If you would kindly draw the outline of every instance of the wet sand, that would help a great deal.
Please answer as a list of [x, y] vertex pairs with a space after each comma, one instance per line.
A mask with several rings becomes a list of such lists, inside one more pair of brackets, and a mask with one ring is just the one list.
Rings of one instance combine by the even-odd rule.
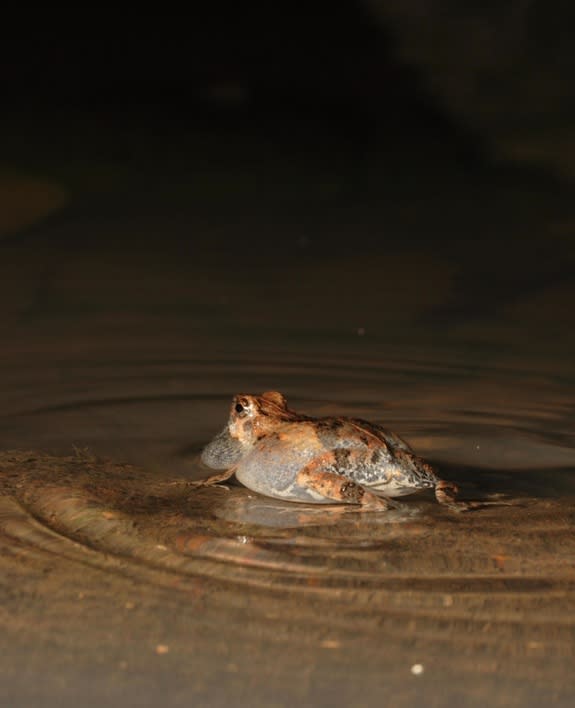
[[[567, 706], [575, 687], [572, 679], [575, 589], [573, 517], [574, 497], [508, 499], [511, 505], [462, 514], [445, 511], [430, 498], [406, 501], [401, 510], [383, 514], [336, 507], [328, 509], [269, 501], [238, 487], [189, 491], [178, 477], [162, 479], [131, 466], [100, 461], [82, 452], [64, 459], [29, 452], [3, 454], [0, 459], [5, 485], [0, 503], [3, 580], [3, 655], [11, 657], [11, 671], [4, 662], [3, 683], [11, 692], [9, 704], [45, 705], [57, 695], [60, 706], [81, 700], [92, 706], [106, 700], [121, 703], [136, 695], [140, 704], [152, 705], [169, 697], [169, 704], [219, 705], [229, 700], [257, 705], [327, 704], [334, 699], [355, 705], [394, 704], [534, 705], [543, 700]], [[484, 483], [495, 483], [484, 471]]]
[[[388, 146], [386, 157], [333, 159], [328, 145], [294, 154], [293, 145], [174, 131], [173, 142], [127, 133], [120, 147], [84, 124], [82, 145], [94, 145], [89, 161], [74, 160], [72, 131], [53, 124], [52, 139], [14, 147], [20, 166], [4, 165], [2, 186], [14, 182], [31, 204], [19, 225], [16, 204], [1, 229], [2, 322], [0, 426], [1, 696], [9, 706], [136, 705], [375, 705], [572, 705], [575, 644], [573, 538], [575, 488], [573, 278], [573, 214], [571, 186], [527, 169], [478, 164], [461, 167], [446, 154], [412, 151], [406, 168], [404, 146]], [[509, 505], [454, 516], [425, 495], [407, 500], [400, 511], [382, 515], [277, 504], [236, 487], [189, 492], [184, 481], [205, 475], [196, 454], [224, 421], [232, 393], [281, 389], [299, 411], [362, 416], [390, 426], [461, 485], [468, 499], [501, 493]], [[43, 183], [50, 184], [33, 211], [34, 196]]]

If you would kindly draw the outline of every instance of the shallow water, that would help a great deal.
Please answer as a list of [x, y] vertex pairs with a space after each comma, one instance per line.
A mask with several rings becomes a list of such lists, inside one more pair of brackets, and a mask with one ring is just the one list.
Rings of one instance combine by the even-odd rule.
[[465, 365], [445, 360], [428, 361], [414, 358], [344, 356], [283, 353], [244, 352], [242, 356], [222, 355], [204, 358], [123, 360], [108, 363], [88, 362], [71, 366], [60, 360], [61, 376], [55, 381], [32, 381], [28, 367], [13, 378], [5, 392], [5, 409], [0, 428], [7, 447], [34, 447], [67, 453], [72, 445], [145, 466], [149, 470], [192, 477], [202, 476], [193, 457], [226, 421], [230, 399], [236, 392], [257, 393], [274, 388], [288, 394], [291, 407], [313, 415], [345, 415], [373, 420], [398, 432], [422, 455], [450, 465], [498, 470], [521, 492], [523, 482], [520, 473], [541, 470], [539, 493], [559, 482], [572, 491], [569, 473], [552, 481], [553, 470], [572, 468], [575, 461], [575, 397], [568, 377], [498, 366]]
[[[370, 688], [366, 705], [382, 698], [410, 706], [432, 690], [438, 701], [490, 701], [497, 705], [526, 705], [552, 694], [558, 702], [568, 701], [573, 685], [565, 682], [574, 658], [575, 550], [573, 530], [575, 502], [573, 395], [561, 378], [504, 368], [452, 365], [443, 361], [295, 356], [257, 359], [256, 355], [236, 357], [85, 364], [67, 372], [66, 379], [23, 390], [18, 378], [8, 393], [12, 414], [3, 416], [0, 430], [9, 447], [50, 449], [62, 456], [51, 458], [36, 452], [3, 454], [0, 463], [7, 483], [0, 506], [3, 551], [18, 549], [20, 572], [46, 567], [67, 583], [68, 607], [60, 584], [44, 587], [36, 601], [42, 606], [58, 598], [60, 609], [47, 611], [48, 625], [61, 626], [62, 613], [95, 590], [85, 571], [104, 573], [108, 587], [128, 608], [153, 603], [152, 616], [177, 613], [183, 624], [170, 630], [156, 646], [178, 646], [177, 681], [186, 681], [180, 664], [192, 660], [209, 687], [191, 689], [206, 701], [224, 701], [227, 677], [242, 673], [256, 702], [286, 705], [297, 698], [322, 702], [334, 690], [354, 702], [359, 678]], [[458, 481], [465, 499], [498, 499], [505, 503], [461, 515], [446, 510], [425, 494], [403, 499], [399, 509], [385, 513], [359, 512], [353, 507], [318, 507], [267, 500], [237, 485], [190, 491], [184, 481], [208, 475], [197, 453], [225, 420], [232, 391], [262, 391], [272, 385], [290, 395], [290, 405], [314, 415], [345, 414], [382, 422], [402, 434], [418, 452], [437, 463], [445, 477]], [[90, 611], [83, 627], [81, 644], [89, 654], [97, 629]], [[305, 685], [294, 692], [291, 676], [307, 670]], [[52, 631], [37, 625], [33, 632], [40, 647]], [[236, 659], [244, 644], [251, 646], [251, 665]], [[270, 661], [280, 662], [272, 683], [283, 696], [270, 692]], [[89, 450], [127, 464], [99, 461]], [[145, 629], [150, 618], [128, 621]], [[3, 561], [9, 578], [14, 564]], [[131, 662], [115, 658], [116, 668]]]
[[[573, 262], [571, 202], [543, 191], [535, 204], [530, 183], [514, 182], [503, 195], [488, 180], [462, 185], [446, 167], [431, 197], [408, 179], [405, 194], [342, 208], [346, 193], [337, 174], [319, 191], [317, 165], [289, 165], [305, 185], [262, 193], [243, 178], [241, 195], [221, 193], [219, 179], [197, 199], [198, 174], [190, 185], [177, 170], [162, 181], [167, 165], [147, 165], [142, 175], [132, 166], [114, 183], [115, 165], [102, 165], [102, 177], [79, 175], [73, 207], [4, 240], [0, 269], [4, 284], [0, 414], [0, 520], [2, 637], [0, 673], [8, 705], [190, 705], [334, 705], [513, 705], [572, 704], [575, 649], [575, 382], [572, 326]], [[225, 423], [232, 394], [282, 390], [293, 408], [312, 415], [345, 415], [366, 418], [394, 430], [461, 487], [463, 497], [502, 502], [473, 512], [455, 515], [424, 494], [402, 499], [398, 510], [383, 513], [279, 503], [234, 485], [192, 491], [185, 483], [210, 474], [199, 462], [199, 450]], [[286, 176], [286, 164], [277, 156], [275, 177]], [[489, 214], [478, 216], [477, 189]], [[220, 197], [232, 212], [221, 216]], [[501, 224], [511, 232], [500, 243]], [[470, 242], [459, 242], [463, 225]]]

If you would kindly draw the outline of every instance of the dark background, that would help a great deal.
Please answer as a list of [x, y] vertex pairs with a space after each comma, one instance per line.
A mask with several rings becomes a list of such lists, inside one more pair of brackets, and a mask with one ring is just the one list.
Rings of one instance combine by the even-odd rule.
[[[524, 296], [534, 298], [561, 282], [572, 296], [572, 237], [570, 169], [571, 55], [564, 28], [570, 12], [557, 7], [553, 22], [540, 3], [511, 3], [505, 10], [449, 3], [317, 2], [302, 4], [283, 2], [192, 6], [189, 13], [103, 10], [64, 15], [31, 12], [30, 24], [15, 23], [1, 50], [3, 149], [5, 170], [50, 180], [66, 191], [66, 210], [42, 225], [31, 215], [33, 198], [21, 196], [30, 214], [6, 218], [4, 245], [29, 239], [27, 255], [45, 276], [55, 252], [73, 261], [76, 253], [93, 249], [83, 267], [105, 268], [105, 250], [135, 261], [123, 274], [143, 291], [154, 288], [135, 262], [189, 261], [191, 281], [208, 272], [212, 287], [211, 314], [229, 323], [239, 318], [230, 303], [237, 294], [237, 268], [245, 269], [242, 294], [251, 302], [246, 281], [269, 267], [274, 272], [267, 293], [281, 280], [312, 290], [293, 307], [310, 301], [314, 316], [300, 320], [289, 307], [290, 294], [276, 292], [273, 309], [258, 318], [271, 326], [283, 319], [295, 327], [375, 330], [382, 310], [399, 307], [406, 292], [435, 290], [442, 273], [422, 275], [429, 257], [450, 263], [452, 275], [446, 296], [418, 299], [418, 320], [447, 324], [494, 315]], [[85, 310], [98, 309], [97, 293], [78, 293], [78, 282], [61, 294], [53, 282], [42, 281], [42, 302], [85, 302]], [[394, 304], [387, 289], [374, 283], [390, 266], [386, 255], [401, 250], [405, 274]], [[193, 305], [210, 299], [191, 286], [178, 300]], [[337, 260], [339, 265], [323, 276], [320, 265]], [[556, 337], [565, 326], [565, 315], [548, 335]], [[5, 273], [8, 280], [21, 270], [16, 266]], [[4, 260], [23, 257], [6, 250]], [[368, 270], [360, 255], [372, 258]]]

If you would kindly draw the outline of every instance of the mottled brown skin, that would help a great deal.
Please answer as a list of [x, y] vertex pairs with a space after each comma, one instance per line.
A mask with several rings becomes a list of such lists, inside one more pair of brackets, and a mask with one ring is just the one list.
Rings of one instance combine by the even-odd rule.
[[388, 509], [391, 505], [389, 498], [413, 493], [425, 488], [434, 488], [437, 501], [460, 511], [470, 505], [456, 500], [457, 488], [455, 484], [440, 479], [429, 464], [415, 455], [401, 438], [379, 426], [364, 420], [341, 417], [312, 418], [289, 409], [285, 398], [280, 392], [266, 392], [260, 396], [241, 394], [234, 397], [227, 426], [207, 445], [202, 454], [204, 463], [223, 472], [193, 484], [198, 487], [224, 481], [234, 475], [252, 490], [271, 497], [309, 503], [349, 503], [372, 509]]

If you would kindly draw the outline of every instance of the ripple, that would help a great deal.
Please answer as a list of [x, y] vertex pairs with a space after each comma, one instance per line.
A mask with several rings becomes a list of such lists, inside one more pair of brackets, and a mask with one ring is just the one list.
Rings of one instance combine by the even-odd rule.
[[[78, 584], [87, 568], [107, 574], [112, 584], [123, 578], [184, 614], [198, 602], [216, 635], [234, 625], [244, 641], [288, 642], [294, 647], [355, 646], [375, 657], [382, 647], [407, 663], [414, 653], [447, 662], [452, 673], [473, 675], [481, 655], [504, 661], [517, 680], [567, 675], [575, 656], [575, 482], [574, 399], [564, 379], [495, 367], [467, 367], [440, 361], [274, 356], [239, 359], [228, 353], [220, 357], [116, 362], [109, 366], [87, 361], [52, 379], [23, 367], [0, 403], [0, 433], [6, 443], [55, 451], [0, 453], [0, 550], [9, 566], [25, 557], [70, 569], [65, 578]], [[444, 477], [458, 481], [466, 498], [505, 497], [511, 506], [490, 507], [468, 514], [454, 515], [423, 493], [404, 500], [396, 511], [362, 513], [351, 507], [301, 505], [266, 499], [238, 486], [191, 490], [185, 482], [208, 474], [199, 461], [199, 449], [224, 423], [232, 393], [281, 389], [295, 408], [314, 415], [341, 414], [368, 418], [393, 428], [440, 467]], [[91, 455], [86, 448], [125, 464]]]
[[67, 455], [71, 443], [160, 472], [167, 469], [189, 477], [199, 473], [190, 457], [223, 423], [233, 393], [281, 389], [294, 407], [314, 415], [342, 414], [373, 419], [399, 432], [423, 455], [445, 463], [503, 470], [575, 466], [575, 403], [570, 388], [562, 378], [492, 366], [472, 367], [450, 362], [401, 359], [300, 357], [275, 355], [267, 358], [256, 354], [251, 359], [227, 356], [211, 359], [194, 358], [169, 360], [119, 361], [106, 366], [96, 362], [63, 368], [63, 376], [55, 380], [38, 380], [26, 367], [13, 381], [11, 390], [6, 390], [0, 412], [0, 433], [8, 446], [39, 447]]
[[[55, 569], [53, 590], [43, 601], [64, 607], [59, 623], [65, 623], [70, 606], [62, 601], [63, 587], [82, 596], [87, 570], [107, 574], [103, 592], [114, 593], [130, 582], [122, 601], [147, 598], [147, 606], [181, 619], [185, 632], [200, 632], [204, 652], [222, 637], [242, 648], [266, 642], [266, 652], [278, 645], [282, 660], [317, 661], [317, 652], [342, 651], [342, 660], [352, 650], [354, 671], [372, 656], [374, 671], [383, 650], [395, 667], [410, 666], [422, 657], [427, 667], [459, 677], [495, 676], [501, 664], [522, 695], [538, 681], [566, 682], [575, 657], [575, 498], [521, 497], [518, 505], [488, 508], [468, 514], [452, 514], [428, 497], [412, 498], [392, 512], [358, 512], [349, 507], [318, 507], [269, 501], [237, 486], [190, 490], [179, 476], [159, 475], [130, 465], [101, 460], [81, 452], [65, 457], [29, 452], [0, 453], [0, 555], [4, 571], [31, 565], [43, 575]], [[501, 479], [486, 470], [467, 470], [488, 479], [484, 489], [497, 486]]]
[[[484, 594], [501, 595], [501, 612], [508, 612], [511, 600], [516, 613], [530, 593], [553, 594], [575, 590], [575, 547], [572, 506], [555, 500], [525, 499], [520, 507], [496, 507], [465, 515], [453, 515], [428, 499], [406, 502], [401, 510], [390, 512], [360, 512], [338, 506], [323, 508], [265, 500], [240, 487], [189, 490], [178, 480], [163, 480], [127, 465], [120, 465], [80, 455], [63, 458], [13, 452], [0, 457], [3, 478], [12, 480], [12, 495], [3, 497], [0, 518], [3, 535], [48, 552], [63, 554], [77, 562], [117, 567], [121, 560], [123, 573], [163, 580], [172, 573], [190, 581], [198, 576], [233, 585], [246, 585], [268, 590], [327, 594], [364, 603], [383, 601], [390, 593], [402, 595], [401, 605], [424, 608], [430, 604], [433, 612], [446, 594], [461, 597]], [[557, 612], [553, 621], [572, 626], [574, 620]], [[558, 536], [563, 540], [560, 554], [556, 547]]]

